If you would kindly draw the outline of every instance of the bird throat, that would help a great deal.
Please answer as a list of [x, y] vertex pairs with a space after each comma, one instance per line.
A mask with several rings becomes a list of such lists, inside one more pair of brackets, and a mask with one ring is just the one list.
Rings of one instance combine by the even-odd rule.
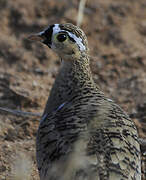
[[53, 86], [44, 111], [44, 114], [49, 113], [56, 110], [60, 105], [65, 103], [69, 101], [72, 97], [77, 95], [78, 94], [82, 94], [82, 91], [85, 89], [89, 88], [90, 86], [93, 87], [95, 86], [95, 83], [93, 82], [89, 64], [89, 60], [88, 57], [85, 56], [78, 60], [70, 61], [66, 61], [62, 60], [62, 63], [60, 69]]

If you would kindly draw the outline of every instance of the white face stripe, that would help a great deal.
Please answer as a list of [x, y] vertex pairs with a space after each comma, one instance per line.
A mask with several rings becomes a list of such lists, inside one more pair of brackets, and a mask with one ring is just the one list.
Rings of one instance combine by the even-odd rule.
[[59, 28], [59, 24], [54, 24], [53, 31], [53, 35], [61, 31], [60, 26]]
[[70, 32], [65, 30], [61, 30], [59, 26], [59, 24], [54, 24], [53, 31], [53, 36], [55, 34], [63, 31], [67, 32], [70, 37], [73, 38], [78, 45], [81, 51], [85, 51], [86, 49], [85, 45], [82, 43], [82, 39], [79, 37], [78, 37], [74, 34]]

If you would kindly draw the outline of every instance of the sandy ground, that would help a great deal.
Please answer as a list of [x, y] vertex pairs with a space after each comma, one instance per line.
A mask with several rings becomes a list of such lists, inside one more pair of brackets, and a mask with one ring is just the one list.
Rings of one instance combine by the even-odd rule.
[[[88, 37], [91, 57], [91, 66], [95, 81], [99, 85], [106, 95], [117, 102], [130, 116], [136, 124], [140, 137], [146, 140], [146, 47], [146, 0], [117, 0], [94, 0], [90, 1], [88, 0], [84, 12], [84, 17], [82, 27]], [[41, 44], [28, 41], [27, 38], [31, 33], [40, 31], [49, 24], [68, 22], [76, 24], [78, 7], [79, 1], [56, 0], [52, 1], [46, 0], [17, 0], [13, 1], [7, 0], [0, 0], [0, 92], [0, 106], [27, 111], [39, 113], [43, 112], [46, 101], [55, 78], [60, 64], [59, 58], [50, 50], [45, 46]], [[17, 173], [17, 179], [28, 180], [28, 179], [35, 180], [39, 179], [35, 159], [35, 140], [39, 119], [34, 117], [24, 117], [14, 116], [0, 111], [0, 180], [11, 180]], [[146, 147], [141, 146], [143, 156], [142, 161], [143, 180], [144, 180], [144, 175], [146, 159], [144, 155], [146, 151]], [[25, 174], [22, 179], [22, 173]], [[21, 172], [23, 168], [25, 172]]]

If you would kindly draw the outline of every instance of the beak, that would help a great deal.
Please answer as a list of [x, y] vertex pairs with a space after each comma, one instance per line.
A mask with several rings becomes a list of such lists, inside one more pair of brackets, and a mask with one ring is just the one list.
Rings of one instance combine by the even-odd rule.
[[29, 40], [35, 41], [44, 42], [46, 38], [45, 37], [43, 34], [44, 33], [36, 33], [38, 34], [33, 34], [28, 37]]
[[39, 32], [40, 33], [33, 34], [28, 37], [29, 40], [42, 42], [42, 43], [46, 45], [50, 48], [51, 48], [51, 42], [52, 30], [51, 32], [50, 27], [49, 27], [43, 31]]

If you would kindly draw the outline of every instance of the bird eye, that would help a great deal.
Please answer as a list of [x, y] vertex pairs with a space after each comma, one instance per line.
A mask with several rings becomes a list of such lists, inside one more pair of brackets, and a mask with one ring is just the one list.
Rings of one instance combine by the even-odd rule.
[[67, 35], [65, 34], [60, 34], [57, 36], [57, 40], [60, 42], [64, 42], [67, 38]]

